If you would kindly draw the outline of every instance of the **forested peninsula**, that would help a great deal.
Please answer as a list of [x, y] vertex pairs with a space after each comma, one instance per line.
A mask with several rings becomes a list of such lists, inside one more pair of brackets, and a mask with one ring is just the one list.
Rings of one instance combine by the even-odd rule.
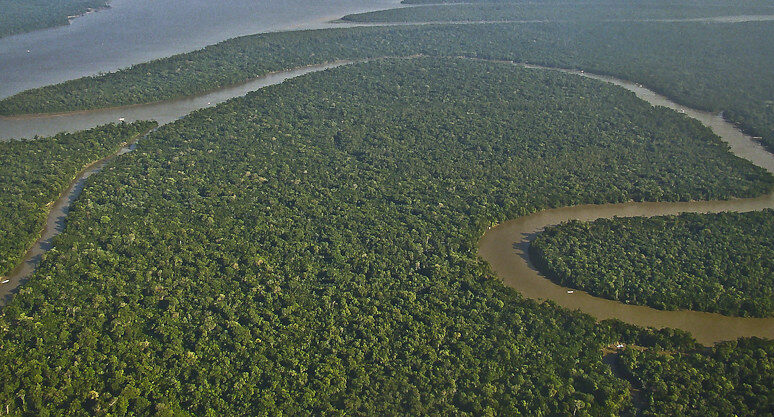
[[494, 23], [467, 25], [431, 25], [392, 27], [374, 27], [262, 34], [233, 39], [196, 51], [138, 65], [115, 73], [84, 78], [20, 93], [0, 102], [0, 114], [57, 112], [144, 103], [185, 96], [239, 83], [270, 72], [339, 60], [411, 55], [458, 56], [519, 61], [566, 68], [576, 68], [639, 82], [685, 105], [714, 112], [723, 111], [726, 118], [739, 124], [752, 136], [760, 136], [769, 149], [774, 149], [774, 73], [774, 42], [774, 25], [768, 22], [724, 23], [590, 22], [564, 23]]
[[[684, 415], [722, 414], [731, 409], [763, 415], [771, 409], [770, 383], [771, 341], [741, 340], [731, 356], [724, 350], [704, 351], [681, 332], [655, 332], [610, 322], [597, 323], [587, 315], [524, 299], [499, 281], [476, 255], [476, 241], [489, 224], [549, 207], [646, 199], [681, 200], [756, 196], [771, 189], [772, 176], [729, 153], [725, 144], [700, 123], [664, 108], [654, 108], [619, 87], [567, 74], [464, 59], [421, 58], [384, 60], [355, 64], [304, 76], [195, 113], [148, 135], [133, 153], [122, 156], [92, 180], [71, 210], [67, 227], [30, 282], [0, 314], [0, 408], [21, 415], [72, 414], [153, 415], [389, 415], [412, 414], [495, 415], [665, 415], [676, 409], [669, 392], [652, 390], [654, 400], [635, 408], [632, 387], [660, 387], [665, 379], [705, 381], [691, 390], [724, 398], [697, 410], [680, 405]], [[603, 349], [614, 343], [632, 344], [645, 351], [632, 359], [621, 355], [629, 374], [616, 376], [602, 360]]]
[[582, 2], [581, 6], [565, 2], [558, 4], [554, 2], [526, 2], [517, 2], [445, 4], [425, 5], [391, 9], [346, 15], [341, 20], [349, 22], [378, 23], [464, 22], [505, 21], [543, 21], [550, 22], [575, 21], [696, 19], [733, 16], [774, 15], [774, 2], [766, 3], [751, 3], [725, 2], [720, 4], [701, 2], [671, 1], [665, 2], [654, 1], [636, 2]]
[[120, 145], [137, 137], [155, 126], [155, 122], [138, 122], [130, 124], [113, 124], [75, 133], [63, 133], [52, 137], [0, 142], [0, 236], [0, 276], [8, 274], [18, 263], [26, 251], [38, 237], [45, 221], [49, 206], [67, 189], [76, 174], [89, 164], [116, 152]]
[[686, 214], [662, 217], [601, 219], [590, 223], [574, 221], [548, 228], [533, 241], [530, 247], [530, 255], [537, 268], [561, 285], [584, 290], [594, 295], [633, 304], [640, 304], [662, 309], [685, 309], [714, 312], [732, 315], [764, 317], [774, 314], [774, 210], [748, 213]]
[[7, 36], [56, 26], [67, 25], [70, 19], [92, 10], [96, 10], [108, 7], [109, 0], [0, 0], [0, 37]]

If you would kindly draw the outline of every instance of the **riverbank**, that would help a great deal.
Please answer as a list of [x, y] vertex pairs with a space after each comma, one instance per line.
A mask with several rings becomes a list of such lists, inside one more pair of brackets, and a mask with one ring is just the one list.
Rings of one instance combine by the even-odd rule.
[[0, 38], [23, 35], [37, 31], [54, 28], [71, 24], [74, 19], [99, 11], [109, 9], [109, 0], [91, 0], [83, 1], [61, 0], [54, 2], [12, 2], [7, 1], [0, 3], [4, 13], [0, 18]]
[[[345, 59], [357, 60], [386, 56], [407, 56], [419, 53], [430, 56], [462, 56], [536, 63], [554, 67], [575, 68], [637, 81], [686, 105], [716, 112], [723, 110], [729, 120], [742, 123], [745, 130], [771, 146], [771, 120], [767, 117], [766, 106], [773, 83], [769, 69], [774, 52], [764, 40], [772, 37], [773, 26], [768, 22], [724, 23], [682, 22], [592, 22], [569, 23], [526, 23], [446, 24], [347, 28], [262, 34], [236, 38], [196, 51], [146, 63], [97, 77], [83, 78], [24, 92], [0, 101], [0, 112], [7, 115], [71, 111], [160, 101], [234, 84], [267, 72]], [[705, 43], [716, 45], [712, 60], [698, 52]], [[717, 90], [716, 85], [736, 85], [733, 89]]]
[[86, 110], [55, 114], [42, 114], [31, 116], [0, 116], [0, 141], [18, 138], [30, 138], [36, 135], [47, 136], [63, 131], [74, 132], [122, 119], [127, 122], [142, 120], [153, 120], [162, 125], [172, 122], [194, 111], [213, 106], [233, 98], [243, 96], [248, 93], [270, 85], [274, 85], [295, 77], [332, 68], [354, 62], [342, 60], [325, 64], [306, 66], [284, 71], [277, 71], [226, 88], [216, 89], [200, 95], [190, 96], [155, 103], [113, 107], [104, 109]]
[[0, 306], [6, 305], [20, 286], [29, 278], [47, 251], [53, 248], [53, 238], [63, 231], [67, 214], [71, 205], [76, 199], [85, 185], [86, 179], [98, 171], [113, 158], [129, 150], [140, 138], [145, 136], [156, 128], [155, 127], [135, 135], [119, 145], [112, 153], [105, 157], [88, 163], [77, 173], [56, 199], [46, 205], [45, 222], [42, 226], [38, 235], [28, 249], [22, 256], [16, 267], [6, 276], [1, 278], [0, 281], [8, 281], [0, 285]]
[[101, 11], [110, 9], [110, 5], [108, 1], [104, 6], [93, 8], [89, 8], [82, 12], [75, 15], [71, 15], [67, 16], [68, 24], [71, 24], [73, 20], [87, 15], [93, 13]]
[[259, 33], [330, 27], [327, 21], [344, 14], [399, 7], [397, 0], [324, 0], [312, 2], [308, 0], [269, 0], [258, 2], [251, 0], [233, 0], [226, 5], [198, 0], [185, 2], [166, 0], [111, 0], [110, 9], [76, 18], [71, 24], [0, 38], [0, 97], [6, 97], [25, 90], [59, 83], [72, 79], [120, 70], [137, 64], [199, 49], [235, 37]]

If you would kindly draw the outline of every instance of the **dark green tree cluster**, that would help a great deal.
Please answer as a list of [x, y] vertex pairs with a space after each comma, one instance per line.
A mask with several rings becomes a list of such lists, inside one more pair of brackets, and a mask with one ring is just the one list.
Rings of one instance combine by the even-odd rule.
[[620, 356], [620, 362], [635, 388], [640, 389], [647, 407], [641, 415], [646, 416], [769, 416], [774, 414], [774, 341], [752, 338], [720, 343], [712, 348], [685, 352], [662, 350], [648, 350], [626, 349]]
[[0, 37], [51, 27], [64, 25], [68, 24], [70, 17], [82, 14], [90, 10], [108, 7], [108, 0], [0, 0]]
[[101, 159], [116, 151], [121, 144], [147, 131], [154, 126], [155, 122], [138, 122], [130, 124], [111, 124], [76, 133], [63, 133], [52, 137], [29, 140], [15, 140], [0, 142], [0, 217], [0, 276], [7, 274], [16, 266], [25, 252], [40, 235], [50, 205], [65, 191], [78, 172], [90, 163]]
[[774, 209], [750, 213], [684, 214], [678, 216], [601, 219], [590, 223], [574, 221], [548, 228], [530, 245], [530, 255], [535, 265], [549, 277], [562, 285], [584, 290], [594, 295], [633, 304], [639, 304], [661, 309], [685, 309], [714, 312], [732, 315], [765, 317], [774, 314]]
[[723, 111], [726, 118], [737, 123], [754, 136], [759, 136], [774, 151], [774, 49], [774, 22], [720, 23], [589, 22], [551, 23], [493, 23], [466, 25], [431, 25], [359, 28], [264, 34], [232, 39], [200, 50], [138, 65], [115, 73], [80, 79], [24, 92], [0, 101], [0, 114], [54, 112], [143, 103], [190, 95], [242, 82], [269, 72], [338, 60], [410, 55], [459, 56], [518, 61], [579, 69], [611, 75], [642, 83], [685, 105], [715, 112]]
[[469, 60], [420, 58], [374, 61], [311, 74], [193, 114], [155, 132], [92, 179], [68, 217], [68, 226], [31, 281], [0, 315], [0, 408], [22, 415], [335, 415], [453, 415], [608, 416], [630, 410], [629, 383], [614, 376], [602, 359], [601, 347], [619, 338], [650, 339], [657, 345], [691, 345], [678, 334], [650, 332], [647, 338], [631, 327], [595, 322], [590, 316], [525, 299], [503, 285], [476, 255], [477, 239], [490, 223], [544, 208], [571, 204], [650, 198], [654, 184], [662, 187], [661, 198], [686, 199], [752, 196], [771, 188], [772, 177], [733, 155], [705, 127], [676, 113], [649, 105], [621, 88], [565, 74]]
[[475, 3], [417, 6], [376, 11], [346, 15], [341, 20], [352, 22], [386, 23], [399, 22], [472, 22], [495, 21], [580, 21], [672, 19], [692, 19], [728, 16], [774, 15], [774, 1], [768, 4], [754, 3], [740, 3], [709, 4], [679, 1], [653, 1], [651, 2], [583, 2], [577, 5], [565, 4], [558, 5], [554, 2], [521, 2]]

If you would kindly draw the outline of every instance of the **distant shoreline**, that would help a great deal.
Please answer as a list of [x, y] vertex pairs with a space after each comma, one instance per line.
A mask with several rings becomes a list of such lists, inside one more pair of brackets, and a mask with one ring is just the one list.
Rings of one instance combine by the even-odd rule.
[[86, 16], [86, 15], [97, 12], [107, 10], [111, 8], [110, 4], [106, 1], [106, 5], [95, 8], [89, 8], [87, 9], [83, 12], [79, 14], [67, 16], [68, 25], [72, 23], [72, 21], [80, 17]]
[[[37, 16], [40, 17], [44, 17], [44, 19], [51, 19], [50, 21], [41, 23], [40, 26], [33, 25], [27, 26], [24, 25], [14, 28], [12, 24], [10, 29], [4, 28], [0, 28], [0, 39], [9, 37], [22, 35], [44, 30], [52, 29], [65, 26], [72, 24], [72, 21], [80, 17], [93, 13], [106, 10], [111, 8], [110, 2], [113, 0], [104, 0], [104, 4], [96, 7], [89, 7], [76, 14], [68, 15], [58, 14], [55, 12], [48, 16]], [[4, 30], [10, 30], [6, 33]]]

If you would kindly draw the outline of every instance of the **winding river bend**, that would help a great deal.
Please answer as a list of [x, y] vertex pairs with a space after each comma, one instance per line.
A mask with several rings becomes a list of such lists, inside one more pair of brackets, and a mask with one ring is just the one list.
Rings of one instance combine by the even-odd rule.
[[[113, 52], [117, 50], [121, 59], [128, 55], [115, 42], [125, 43], [146, 53], [133, 61], [110, 61], [111, 57], [102, 48], [106, 46], [84, 45], [64, 55], [62, 51], [65, 45], [59, 44], [68, 37], [58, 32], [78, 29], [77, 25], [34, 32], [0, 39], [0, 59], [0, 73], [0, 99], [30, 88], [40, 87], [92, 74], [98, 71], [111, 71], [136, 63], [194, 49], [193, 44], [182, 43], [158, 56], [149, 53], [142, 41], [151, 41], [144, 36], [137, 45], [127, 41], [147, 32], [144, 28], [130, 27], [128, 32], [115, 39], [109, 37], [107, 47]], [[49, 136], [63, 131], [73, 132], [120, 120], [154, 120], [164, 125], [197, 109], [211, 106], [232, 97], [237, 97], [264, 86], [263, 80], [275, 77], [291, 77], [314, 71], [323, 66], [310, 66], [266, 75], [239, 85], [221, 88], [205, 93], [154, 103], [53, 114], [10, 116], [0, 116], [0, 140], [5, 140]], [[304, 29], [339, 28], [370, 26], [473, 25], [505, 23], [551, 23], [570, 22], [574, 20], [531, 20], [396, 22], [361, 22], [338, 19], [333, 21], [328, 18], [316, 18], [314, 25], [299, 24]], [[730, 15], [708, 17], [657, 19], [603, 19], [604, 22], [669, 22], [736, 23], [774, 20], [774, 15]], [[325, 0], [358, 12], [398, 5], [398, 0], [368, 0], [363, 6], [352, 0]], [[108, 11], [93, 14], [76, 20], [127, 18], [137, 10], [124, 10], [125, 0], [114, 0]], [[86, 33], [77, 32], [78, 36], [90, 39], [102, 38], [89, 32], [108, 27], [121, 27], [114, 20], [108, 20], [98, 24], [91, 23], [85, 27]], [[229, 31], [240, 25], [217, 31], [218, 41], [226, 34], [230, 37], [264, 31], [275, 26], [258, 26], [247, 32], [242, 28], [237, 32]], [[155, 2], [147, 0], [131, 2], [133, 7], [156, 9]], [[67, 69], [77, 68], [76, 63], [97, 63], [97, 67], [68, 73]], [[239, 7], [247, 7], [244, 0], [240, 0], [230, 12], [242, 19]], [[39, 57], [32, 44], [46, 46]], [[25, 54], [25, 48], [33, 48], [32, 55]], [[54, 71], [54, 74], [38, 74], [38, 71]], [[278, 2], [273, 0], [264, 6], [268, 7]], [[188, 10], [181, 12], [184, 17], [190, 14]], [[199, 33], [191, 28], [185, 33]], [[206, 14], [197, 9], [197, 16]], [[165, 46], [171, 39], [162, 39]], [[308, 2], [308, 0], [293, 0], [293, 2]], [[271, 20], [271, 14], [261, 18]], [[99, 59], [110, 58], [105, 63]], [[174, 28], [176, 34], [182, 28]], [[176, 13], [166, 10], [171, 16]], [[285, 3], [281, 9], [289, 7]], [[203, 0], [196, 0], [197, 5]], [[118, 12], [118, 17], [111, 15]]]
[[[774, 318], [757, 319], [722, 316], [718, 314], [689, 311], [663, 311], [641, 306], [636, 306], [591, 296], [581, 291], [568, 294], [568, 289], [555, 284], [536, 271], [529, 261], [527, 250], [529, 243], [544, 227], [572, 219], [589, 220], [619, 216], [651, 216], [690, 212], [751, 211], [774, 207], [774, 193], [757, 198], [722, 201], [682, 202], [672, 203], [632, 203], [576, 206], [543, 211], [506, 222], [489, 230], [479, 242], [479, 255], [489, 263], [504, 283], [530, 298], [549, 299], [562, 306], [583, 311], [599, 319], [616, 318], [629, 323], [644, 326], [679, 328], [691, 332], [698, 341], [705, 344], [747, 336], [774, 338]], [[18, 121], [18, 129], [30, 129], [37, 121], [49, 132], [83, 128], [115, 120], [118, 110], [127, 120], [151, 119], [166, 123], [173, 121], [197, 109], [210, 106], [257, 89], [280, 83], [290, 78], [351, 63], [350, 60], [330, 64], [303, 68], [271, 74], [239, 86], [219, 90], [196, 97], [117, 109], [107, 109], [59, 116], [25, 117], [6, 119], [0, 123], [0, 136], [7, 132], [9, 121]], [[653, 105], [665, 106], [694, 118], [708, 126], [730, 145], [731, 152], [774, 173], [774, 156], [766, 151], [752, 139], [724, 120], [722, 116], [692, 109], [679, 105], [640, 85], [622, 80], [583, 72], [524, 64], [514, 64], [529, 68], [564, 72], [612, 83], [634, 92], [637, 96]], [[48, 217], [45, 232], [26, 255], [23, 262], [7, 278], [10, 282], [0, 286], [0, 305], [5, 305], [15, 290], [29, 278], [45, 252], [52, 247], [52, 239], [62, 231], [69, 208], [84, 187], [86, 179], [118, 155], [131, 151], [133, 147], [126, 147], [114, 155], [89, 166], [75, 179], [70, 188], [54, 205]], [[106, 117], [104, 121], [94, 122], [98, 117]]]
[[[599, 319], [615, 318], [631, 324], [643, 326], [679, 328], [688, 331], [701, 343], [706, 344], [748, 336], [774, 338], [774, 318], [745, 318], [724, 316], [719, 314], [684, 310], [668, 311], [627, 304], [594, 296], [578, 289], [568, 294], [569, 289], [554, 283], [538, 272], [530, 262], [527, 250], [531, 241], [546, 227], [570, 220], [590, 221], [601, 218], [668, 215], [687, 212], [702, 213], [713, 213], [726, 211], [743, 212], [774, 208], [774, 192], [757, 198], [722, 201], [669, 202], [632, 202], [619, 204], [585, 205], [546, 210], [505, 222], [487, 231], [479, 242], [479, 255], [488, 262], [505, 284], [515, 289], [528, 298], [550, 300], [563, 307], [580, 310]], [[640, 98], [654, 105], [667, 107], [696, 119], [709, 127], [729, 145], [733, 153], [774, 174], [774, 156], [752, 139], [724, 120], [722, 116], [692, 109], [679, 105], [638, 84], [585, 72], [524, 65], [526, 67], [560, 71], [612, 83], [632, 91]]]

